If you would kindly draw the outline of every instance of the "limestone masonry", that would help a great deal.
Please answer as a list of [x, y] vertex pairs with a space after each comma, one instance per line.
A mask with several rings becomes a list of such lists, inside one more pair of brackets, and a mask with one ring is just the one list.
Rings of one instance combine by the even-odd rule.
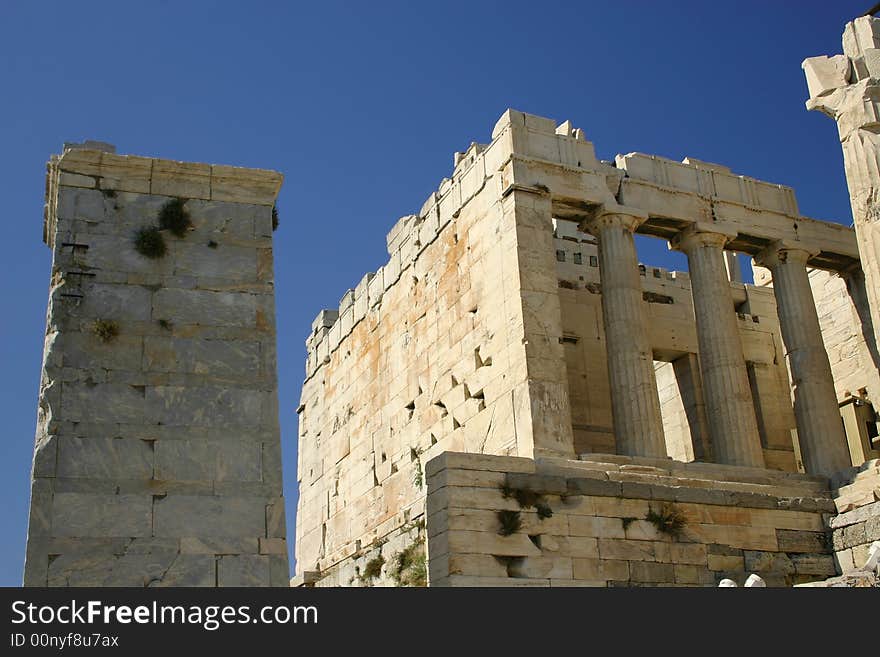
[[[49, 161], [44, 239], [54, 252], [34, 460], [25, 584], [39, 586], [175, 586], [288, 585], [288, 571], [278, 420], [272, 246], [273, 206], [282, 178], [275, 172], [115, 155], [109, 145], [90, 143], [70, 146]], [[161, 221], [172, 222], [159, 232]]]
[[[488, 141], [455, 153], [452, 171], [416, 214], [401, 217], [387, 235], [388, 262], [344, 293], [337, 307], [320, 311], [310, 330], [299, 415], [295, 586], [729, 586], [734, 584], [874, 586], [880, 550], [880, 442], [875, 408], [880, 402], [880, 210], [880, 20], [864, 16], [845, 26], [843, 55], [805, 60], [810, 107], [827, 113], [839, 123], [855, 228], [801, 216], [793, 189], [736, 173], [721, 164], [632, 153], [601, 161], [581, 128], [509, 109], [498, 119]], [[29, 585], [288, 585], [276, 384], [272, 234], [279, 173], [116, 155], [108, 144], [70, 144], [48, 164], [45, 236], [53, 261], [35, 454], [25, 583]], [[638, 262], [635, 235], [662, 240], [687, 257], [689, 272], [673, 272]], [[750, 256], [755, 284], [744, 284], [736, 254]]]
[[[723, 166], [686, 157], [682, 162], [634, 152], [601, 162], [581, 129], [508, 109], [495, 124], [490, 141], [455, 154], [453, 171], [415, 214], [400, 218], [387, 237], [389, 261], [344, 294], [338, 307], [322, 311], [312, 324], [300, 406], [295, 585], [586, 586], [631, 585], [715, 585], [725, 577], [741, 583], [754, 572], [772, 586], [811, 582], [860, 569], [880, 531], [877, 425], [872, 406], [878, 394], [875, 328], [880, 320], [872, 275], [877, 259], [860, 218], [854, 229], [801, 216], [792, 189], [740, 175]], [[689, 273], [671, 272], [637, 262], [634, 234], [662, 239], [688, 257]], [[864, 17], [847, 26], [862, 48], [847, 55], [869, 61], [880, 44], [880, 21]], [[880, 167], [848, 167], [851, 187], [875, 189]], [[733, 253], [752, 256], [756, 285], [743, 285]], [[825, 103], [830, 84], [816, 84], [809, 61], [805, 63], [814, 105]], [[832, 67], [843, 85], [861, 76], [858, 59], [853, 74], [839, 62]]]

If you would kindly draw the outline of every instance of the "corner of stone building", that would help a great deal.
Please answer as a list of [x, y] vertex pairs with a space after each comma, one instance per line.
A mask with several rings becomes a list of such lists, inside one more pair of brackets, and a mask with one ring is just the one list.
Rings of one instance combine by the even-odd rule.
[[289, 580], [278, 417], [274, 283], [272, 256], [273, 206], [283, 177], [275, 172], [116, 154], [109, 144], [69, 144], [48, 162], [44, 238], [52, 250], [52, 270], [32, 476], [31, 499], [24, 583], [30, 586], [287, 586]]

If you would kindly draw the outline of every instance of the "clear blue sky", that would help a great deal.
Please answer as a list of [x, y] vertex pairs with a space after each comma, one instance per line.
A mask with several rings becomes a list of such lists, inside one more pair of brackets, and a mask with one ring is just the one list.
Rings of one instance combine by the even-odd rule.
[[[474, 141], [487, 142], [496, 119], [508, 107], [575, 123], [592, 140], [601, 159], [635, 150], [680, 159], [685, 156], [726, 164], [736, 172], [795, 187], [803, 215], [851, 223], [837, 132], [831, 119], [805, 111], [806, 87], [800, 65], [805, 56], [839, 53], [842, 25], [874, 4], [868, 0], [701, 2], [413, 2], [118, 2], [5, 0], [0, 7], [0, 185], [6, 274], [0, 277], [0, 337], [2, 448], [0, 463], [0, 585], [20, 585], [25, 545], [30, 470], [51, 256], [41, 237], [45, 161], [66, 142], [89, 138], [113, 142], [121, 153], [276, 169], [286, 177], [278, 202], [281, 224], [275, 238], [281, 416], [289, 536], [293, 537], [296, 501], [296, 409], [303, 375], [304, 343], [312, 318], [322, 307], [335, 307], [343, 292], [386, 261], [385, 234], [399, 216], [414, 212], [451, 170], [453, 153]], [[683, 261], [657, 240], [640, 244], [643, 261], [684, 269]]]

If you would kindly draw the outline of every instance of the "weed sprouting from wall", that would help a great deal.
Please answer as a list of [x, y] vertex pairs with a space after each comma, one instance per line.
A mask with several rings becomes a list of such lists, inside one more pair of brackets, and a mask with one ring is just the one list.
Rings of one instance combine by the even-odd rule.
[[516, 500], [521, 509], [526, 509], [535, 508], [539, 519], [543, 520], [552, 517], [553, 513], [552, 509], [546, 502], [543, 495], [528, 488], [515, 488], [506, 483], [500, 487], [503, 496], [506, 500], [512, 498]]
[[671, 503], [666, 503], [661, 506], [659, 511], [655, 512], [651, 507], [646, 515], [645, 519], [653, 524], [659, 532], [664, 533], [675, 538], [679, 537], [682, 533], [687, 523], [687, 519], [681, 511]]
[[98, 319], [93, 323], [93, 331], [103, 342], [108, 343], [118, 336], [119, 332], [119, 326], [115, 321]]
[[164, 256], [167, 252], [167, 248], [162, 233], [157, 227], [141, 227], [135, 234], [134, 239], [134, 247], [136, 251], [147, 258], [158, 259]]
[[500, 527], [498, 533], [503, 536], [507, 536], [511, 535], [520, 529], [522, 525], [521, 515], [519, 511], [505, 510], [497, 511], [497, 518], [500, 524]]
[[160, 210], [159, 217], [159, 227], [180, 238], [184, 237], [191, 224], [190, 216], [185, 207], [186, 200], [181, 198], [176, 198], [170, 200], [164, 204]]
[[422, 490], [424, 483], [424, 473], [420, 459], [422, 452], [422, 448], [411, 448], [411, 459], [415, 464], [415, 469], [412, 480], [415, 487]]
[[395, 556], [394, 565], [391, 575], [397, 587], [427, 587], [427, 564], [423, 548], [424, 539], [420, 538]]
[[364, 580], [371, 581], [377, 578], [381, 575], [381, 570], [385, 563], [384, 557], [380, 554], [367, 562], [362, 573], [362, 577]]
[[159, 319], [157, 321], [160, 327], [165, 330], [170, 331], [174, 328], [172, 322], [166, 319]]

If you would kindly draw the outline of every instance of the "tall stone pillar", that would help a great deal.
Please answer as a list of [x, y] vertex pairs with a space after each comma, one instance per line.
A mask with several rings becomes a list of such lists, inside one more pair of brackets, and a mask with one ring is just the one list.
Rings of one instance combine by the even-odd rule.
[[272, 240], [273, 206], [283, 178], [277, 172], [117, 155], [101, 144], [85, 144], [49, 161], [44, 237], [53, 257], [34, 456], [24, 585], [37, 586], [287, 586], [289, 581], [278, 416]]
[[716, 460], [721, 463], [757, 467], [763, 467], [764, 463], [750, 387], [723, 252], [723, 248], [728, 239], [725, 235], [690, 228], [679, 235], [671, 246], [686, 253], [688, 259], [699, 348], [699, 358], [710, 434]]
[[843, 34], [843, 55], [810, 57], [803, 64], [810, 95], [806, 105], [809, 110], [819, 110], [837, 122], [850, 198], [861, 263], [864, 271], [868, 298], [876, 343], [880, 345], [880, 19], [864, 15], [847, 24]]
[[666, 457], [666, 450], [651, 348], [644, 315], [642, 292], [633, 234], [642, 219], [629, 214], [607, 213], [587, 221], [581, 226], [598, 238], [599, 263], [602, 289], [602, 304], [614, 427], [618, 453], [637, 456]]
[[824, 347], [818, 316], [806, 268], [810, 253], [799, 249], [790, 249], [776, 243], [758, 256], [757, 261], [771, 270], [781, 329], [791, 372], [798, 437], [805, 468], [809, 473], [830, 476], [850, 466], [850, 459], [837, 402], [829, 359]]

